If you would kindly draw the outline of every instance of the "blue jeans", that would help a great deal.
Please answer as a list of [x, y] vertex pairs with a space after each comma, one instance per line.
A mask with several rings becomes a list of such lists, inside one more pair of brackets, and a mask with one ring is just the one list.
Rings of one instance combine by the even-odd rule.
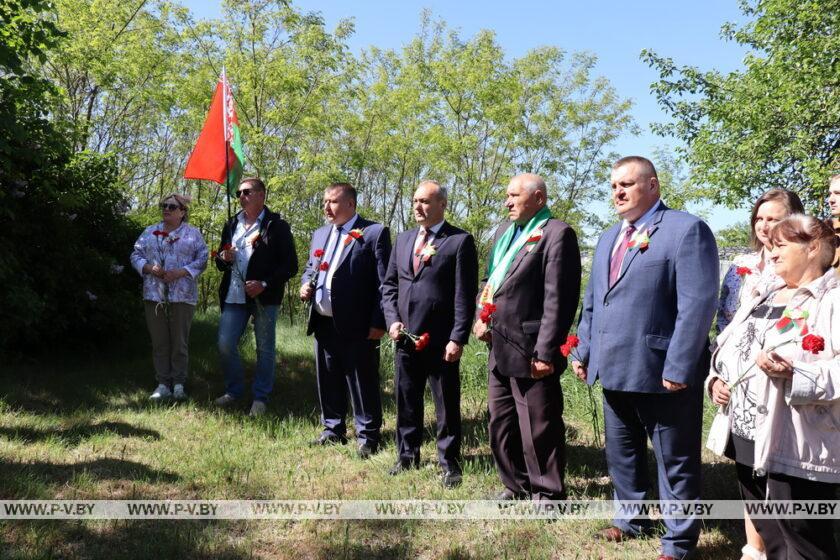
[[254, 331], [256, 342], [256, 363], [252, 388], [253, 400], [267, 402], [274, 383], [275, 345], [276, 330], [275, 326], [278, 306], [274, 305], [234, 304], [226, 303], [221, 315], [218, 334], [218, 346], [225, 382], [225, 392], [237, 398], [243, 397], [245, 391], [243, 369], [238, 346], [251, 315], [255, 317]]

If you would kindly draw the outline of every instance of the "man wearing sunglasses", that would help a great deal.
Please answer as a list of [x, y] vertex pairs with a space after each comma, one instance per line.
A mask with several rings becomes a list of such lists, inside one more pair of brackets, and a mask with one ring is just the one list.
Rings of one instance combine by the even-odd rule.
[[348, 389], [352, 403], [359, 458], [365, 459], [378, 450], [381, 440], [382, 411], [379, 382], [379, 341], [386, 332], [380, 287], [384, 279], [391, 250], [389, 228], [362, 218], [356, 211], [357, 194], [354, 187], [347, 183], [332, 183], [324, 192], [324, 214], [328, 223], [314, 232], [308, 261], [299, 294], [302, 300], [311, 302], [307, 333], [315, 335], [316, 372], [322, 415], [323, 431], [312, 445], [327, 445], [347, 442], [345, 421]]
[[265, 206], [266, 190], [263, 181], [257, 178], [246, 178], [241, 182], [237, 193], [242, 210], [225, 224], [218, 253], [215, 259], [217, 268], [224, 273], [219, 290], [221, 313], [218, 336], [218, 344], [225, 381], [225, 393], [215, 401], [216, 405], [227, 408], [244, 396], [244, 377], [238, 346], [250, 317], [254, 317], [254, 328], [257, 357], [252, 388], [253, 400], [249, 415], [258, 416], [264, 413], [274, 381], [276, 315], [283, 295], [286, 282], [296, 274], [299, 265], [289, 224]]

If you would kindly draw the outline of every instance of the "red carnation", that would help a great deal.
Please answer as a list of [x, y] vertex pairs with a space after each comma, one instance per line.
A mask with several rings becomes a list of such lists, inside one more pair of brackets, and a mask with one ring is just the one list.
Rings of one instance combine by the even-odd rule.
[[322, 262], [319, 267], [319, 270], [322, 271], [328, 271], [329, 269], [329, 263], [327, 262]]
[[430, 340], [430, 336], [428, 332], [427, 332], [420, 335], [414, 343], [415, 347], [415, 351], [421, 351], [428, 345]]
[[579, 345], [580, 341], [579, 337], [574, 334], [569, 334], [567, 337], [566, 342], [560, 346], [560, 350], [561, 354], [565, 357], [569, 357], [573, 353], [573, 349]]
[[319, 248], [314, 251], [313, 256], [318, 259], [322, 258], [323, 257], [325, 253], [323, 249]]
[[156, 230], [152, 232], [154, 236], [160, 236], [165, 238], [168, 237], [168, 233], [166, 231], [160, 230]]
[[222, 246], [221, 247], [219, 251], [212, 251], [211, 254], [212, 257], [215, 258], [219, 257], [219, 253], [223, 251], [227, 251], [232, 249], [232, 245], [229, 243]]
[[802, 340], [802, 348], [807, 351], [809, 351], [814, 354], [817, 354], [822, 351], [825, 347], [825, 343], [824, 339], [820, 336], [812, 334], [807, 334]]
[[489, 303], [485, 303], [483, 306], [479, 316], [479, 318], [484, 324], [489, 323], [491, 318], [492, 314], [496, 312], [497, 308], [495, 304]]
[[749, 267], [741, 266], [742, 267], [737, 267], [736, 272], [736, 274], [742, 277], [742, 278], [752, 273], [751, 269]]

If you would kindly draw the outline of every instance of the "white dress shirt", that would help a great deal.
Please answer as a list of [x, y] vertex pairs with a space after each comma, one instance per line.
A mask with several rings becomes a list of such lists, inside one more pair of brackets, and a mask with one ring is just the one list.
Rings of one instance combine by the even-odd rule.
[[[661, 204], [661, 199], [658, 199], [651, 207], [648, 211], [632, 224], [636, 229], [636, 233], [645, 231], [654, 214], [659, 208]], [[623, 220], [619, 233], [611, 252], [612, 256], [620, 245], [623, 239], [625, 231], [631, 224], [628, 220]]]
[[[427, 233], [426, 236], [425, 245], [429, 245], [433, 242], [442, 226], [445, 220], [441, 220], [441, 221], [431, 227], [425, 228]], [[418, 228], [418, 232], [414, 242], [413, 247], [417, 247], [417, 240], [424, 226], [420, 226], [420, 228]], [[413, 256], [413, 250], [412, 252], [412, 258]]]
[[254, 223], [249, 226], [246, 223], [244, 210], [237, 215], [237, 223], [231, 238], [231, 244], [235, 250], [234, 255], [234, 260], [231, 264], [232, 268], [230, 284], [225, 302], [233, 304], [246, 304], [246, 296], [244, 285], [249, 261], [254, 251], [253, 241], [259, 233], [261, 223], [265, 213], [265, 209], [263, 209]]
[[[358, 214], [354, 214], [350, 219], [341, 226], [333, 225], [322, 262], [328, 263], [329, 267], [325, 273], [318, 271], [318, 276], [316, 281], [315, 304], [316, 311], [323, 316], [333, 317], [331, 301], [331, 286], [334, 275], [346, 246], [345, 243], [358, 218]], [[339, 236], [339, 226], [342, 230]]]

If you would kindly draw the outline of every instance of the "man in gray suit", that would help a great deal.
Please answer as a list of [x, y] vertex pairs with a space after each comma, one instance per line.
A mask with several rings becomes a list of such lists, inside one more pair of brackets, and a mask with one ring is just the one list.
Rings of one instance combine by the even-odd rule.
[[[631, 156], [618, 160], [613, 167], [611, 178], [613, 204], [622, 220], [601, 235], [596, 248], [579, 324], [580, 347], [572, 367], [579, 378], [593, 384], [599, 378], [603, 387], [607, 463], [616, 501], [645, 500], [648, 488], [647, 465], [647, 438], [651, 439], [658, 462], [659, 495], [661, 500], [697, 500], [700, 496], [700, 462], [702, 415], [702, 385], [709, 364], [708, 334], [714, 313], [719, 279], [719, 268], [715, 238], [706, 224], [693, 215], [669, 209], [661, 202], [657, 175], [653, 164], [646, 158]], [[660, 559], [682, 558], [696, 546], [700, 530], [699, 519], [666, 519]], [[613, 526], [598, 533], [599, 538], [616, 542], [651, 532], [651, 519], [616, 516]]]

